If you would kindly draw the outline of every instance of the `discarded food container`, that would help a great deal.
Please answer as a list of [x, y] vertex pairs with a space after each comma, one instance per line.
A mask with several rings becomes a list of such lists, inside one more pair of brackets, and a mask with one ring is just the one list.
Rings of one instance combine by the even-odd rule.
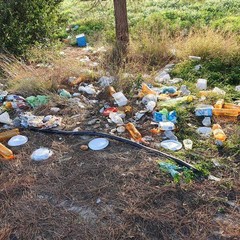
[[105, 138], [96, 138], [92, 140], [88, 143], [88, 147], [92, 150], [101, 150], [105, 148], [109, 145], [109, 140]]
[[212, 129], [209, 127], [200, 127], [197, 129], [197, 133], [204, 137], [208, 138], [208, 136], [209, 138], [212, 132]]
[[80, 47], [86, 47], [87, 45], [87, 43], [86, 39], [85, 34], [80, 34], [76, 36], [77, 45]]
[[11, 120], [9, 115], [8, 112], [3, 112], [0, 116], [0, 123], [9, 124], [13, 123], [12, 122], [12, 120]]
[[117, 92], [111, 95], [113, 96], [113, 97], [116, 102], [120, 107], [123, 106], [127, 105], [128, 100], [122, 92]]
[[222, 142], [226, 140], [226, 138], [227, 138], [220, 125], [218, 124], [213, 124], [212, 130], [213, 132], [214, 138], [219, 141], [223, 141]]
[[192, 148], [193, 143], [192, 140], [188, 139], [184, 139], [183, 142], [184, 148], [187, 150], [191, 150]]
[[23, 145], [28, 142], [28, 138], [26, 136], [20, 135], [15, 135], [17, 136], [13, 136], [8, 142], [8, 145], [12, 147], [20, 146]]
[[205, 79], [199, 79], [198, 78], [196, 87], [200, 90], [206, 90], [207, 88], [207, 80]]
[[165, 122], [159, 122], [159, 128], [161, 128], [161, 130], [167, 131], [171, 131], [175, 129], [175, 127], [174, 123], [173, 123], [169, 121]]
[[199, 105], [195, 110], [195, 115], [198, 116], [210, 116], [208, 117], [212, 116], [213, 112], [213, 106], [209, 105]]
[[3, 140], [8, 140], [14, 136], [15, 136], [20, 134], [19, 129], [13, 129], [11, 130], [5, 131], [0, 133], [0, 142], [5, 141]]
[[211, 118], [209, 117], [205, 117], [202, 122], [203, 125], [207, 127], [210, 127], [211, 125]]
[[165, 140], [160, 143], [161, 147], [162, 147], [169, 150], [176, 151], [181, 149], [182, 148], [182, 144], [179, 142], [175, 140]]
[[50, 151], [50, 149], [41, 147], [41, 148], [38, 149], [33, 152], [31, 156], [31, 159], [35, 161], [41, 161], [46, 160], [50, 157], [51, 157], [53, 153], [51, 149]]
[[4, 145], [0, 143], [0, 155], [4, 158], [8, 160], [10, 160], [14, 158], [13, 152], [5, 146]]
[[152, 101], [149, 101], [146, 106], [146, 109], [150, 112], [152, 112], [156, 106], [156, 102]]
[[129, 123], [125, 125], [126, 128], [130, 134], [132, 138], [136, 141], [140, 141], [142, 140], [142, 136], [140, 132], [138, 131], [134, 125], [135, 124]]
[[214, 93], [219, 95], [223, 95], [223, 96], [227, 93], [225, 91], [217, 87], [213, 87], [215, 88], [211, 91]]

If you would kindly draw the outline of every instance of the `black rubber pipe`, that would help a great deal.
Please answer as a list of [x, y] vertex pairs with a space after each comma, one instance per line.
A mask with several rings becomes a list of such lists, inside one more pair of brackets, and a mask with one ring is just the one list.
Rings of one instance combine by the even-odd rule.
[[121, 142], [131, 145], [138, 148], [147, 150], [147, 151], [155, 153], [159, 155], [175, 161], [175, 162], [181, 166], [182, 166], [186, 167], [190, 169], [194, 172], [197, 173], [201, 173], [200, 171], [190, 164], [180, 159], [173, 156], [160, 151], [144, 145], [132, 141], [128, 139], [109, 134], [97, 132], [89, 131], [67, 131], [59, 130], [43, 129], [33, 128], [29, 128], [29, 130], [37, 132], [45, 133], [58, 134], [64, 135], [83, 136], [85, 135], [90, 136], [95, 136], [102, 137], [115, 140]]

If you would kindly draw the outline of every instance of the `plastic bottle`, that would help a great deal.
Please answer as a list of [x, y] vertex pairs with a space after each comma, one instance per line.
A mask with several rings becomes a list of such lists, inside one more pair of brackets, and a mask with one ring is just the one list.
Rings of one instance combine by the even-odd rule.
[[213, 124], [212, 128], [213, 134], [215, 139], [219, 141], [223, 141], [222, 142], [226, 140], [226, 138], [227, 138], [220, 125], [218, 124]]
[[220, 109], [214, 108], [213, 111], [212, 110], [214, 116], [221, 116], [234, 117], [238, 117], [239, 114], [240, 116], [240, 110], [236, 109], [228, 109], [224, 108]]
[[2, 144], [0, 142], [0, 155], [4, 158], [10, 160], [14, 158], [14, 156], [11, 150], [6, 147]]
[[240, 106], [235, 104], [229, 103], [225, 103], [223, 106], [224, 109], [235, 109], [239, 110], [240, 113]]
[[207, 88], [207, 80], [205, 79], [198, 79], [197, 82], [196, 87], [200, 90], [206, 90]]
[[125, 126], [128, 131], [133, 139], [136, 141], [140, 141], [142, 140], [142, 136], [132, 123], [127, 123], [129, 124], [125, 124], [127, 125]]
[[143, 83], [142, 84], [142, 90], [140, 91], [138, 96], [142, 98], [142, 97], [146, 95], [151, 94], [157, 95], [157, 93], [153, 90], [148, 87], [147, 84]]
[[222, 108], [224, 103], [224, 99], [219, 99], [221, 100], [218, 100], [214, 106], [215, 107], [213, 108], [220, 109]]
[[8, 140], [14, 136], [18, 135], [20, 134], [19, 129], [13, 129], [8, 131], [2, 132], [0, 134], [0, 142], [5, 141], [3, 140]]
[[115, 87], [109, 86], [108, 91], [110, 96], [114, 96], [112, 95], [116, 93], [116, 92], [114, 88]]

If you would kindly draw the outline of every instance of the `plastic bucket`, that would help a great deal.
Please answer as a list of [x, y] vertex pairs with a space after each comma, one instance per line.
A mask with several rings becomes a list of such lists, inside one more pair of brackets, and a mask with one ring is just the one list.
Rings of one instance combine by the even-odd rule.
[[77, 45], [80, 47], [86, 47], [87, 45], [87, 43], [86, 38], [84, 34], [80, 34], [76, 36]]

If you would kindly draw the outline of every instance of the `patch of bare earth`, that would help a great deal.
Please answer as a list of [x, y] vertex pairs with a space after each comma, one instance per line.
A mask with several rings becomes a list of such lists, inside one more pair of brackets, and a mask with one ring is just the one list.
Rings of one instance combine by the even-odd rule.
[[[176, 186], [170, 182], [169, 178], [159, 170], [155, 162], [158, 158], [124, 144], [112, 141], [109, 147], [102, 151], [80, 151], [80, 145], [89, 142], [89, 137], [50, 135], [39, 133], [25, 132], [31, 141], [20, 150], [16, 149], [16, 160], [11, 162], [1, 161], [0, 166], [1, 173], [0, 178], [0, 204], [1, 208], [0, 215], [0, 239], [238, 239], [240, 226], [237, 220], [240, 216], [239, 209], [234, 205], [227, 204], [225, 197], [234, 202], [239, 201], [239, 185], [233, 185], [230, 190], [219, 183], [204, 181], [186, 185]], [[31, 151], [40, 146], [50, 147], [54, 152], [53, 158], [44, 162], [36, 163], [30, 160]]]

